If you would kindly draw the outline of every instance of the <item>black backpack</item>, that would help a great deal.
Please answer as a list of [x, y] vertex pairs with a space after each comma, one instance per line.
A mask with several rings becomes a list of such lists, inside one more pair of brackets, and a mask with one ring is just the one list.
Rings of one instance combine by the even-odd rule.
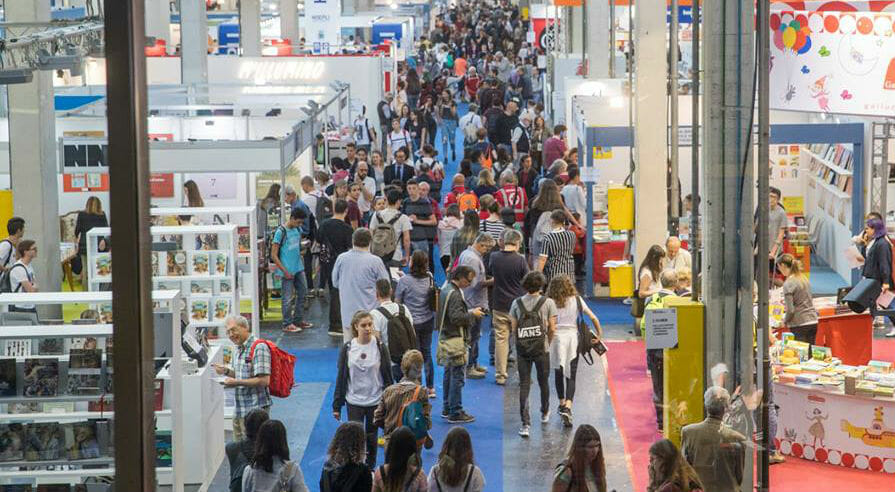
[[319, 223], [334, 216], [332, 200], [325, 195], [321, 194], [317, 199], [316, 205], [314, 213], [317, 222]]
[[403, 356], [406, 351], [419, 348], [414, 328], [411, 321], [405, 314], [405, 309], [400, 304], [397, 313], [393, 315], [384, 307], [379, 307], [377, 310], [387, 319], [387, 341], [390, 357], [393, 363], [400, 364]]
[[518, 356], [528, 358], [536, 358], [542, 356], [545, 352], [545, 347], [546, 331], [543, 325], [540, 313], [541, 308], [547, 300], [546, 296], [541, 296], [535, 305], [531, 310], [526, 309], [522, 298], [517, 298], [516, 303], [521, 315], [518, 320], [516, 332], [517, 340], [516, 344]]
[[[26, 275], [30, 281], [30, 276], [27, 275], [27, 269], [24, 265], [20, 264], [14, 264], [9, 270], [5, 271], [0, 274], [0, 293], [13, 293], [11, 286], [11, 281], [10, 276], [13, 269], [20, 267], [26, 270]], [[18, 285], [14, 292], [19, 292], [21, 288], [21, 284]]]

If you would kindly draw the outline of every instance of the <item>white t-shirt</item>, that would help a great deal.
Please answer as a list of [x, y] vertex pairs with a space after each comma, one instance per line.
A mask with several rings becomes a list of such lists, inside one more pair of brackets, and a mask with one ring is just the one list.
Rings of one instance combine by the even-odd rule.
[[381, 361], [378, 345], [375, 340], [363, 345], [355, 338], [350, 343], [347, 356], [347, 361], [349, 372], [349, 381], [346, 401], [350, 404], [357, 406], [375, 406], [380, 402], [384, 384], [380, 371], [380, 365], [389, 361]]
[[568, 184], [562, 188], [561, 194], [564, 200], [566, 207], [573, 213], [577, 212], [582, 218], [586, 216], [586, 196], [583, 187], [573, 184]]
[[355, 143], [359, 146], [371, 145], [371, 135], [369, 131], [369, 120], [365, 117], [358, 117], [354, 122], [354, 135]]
[[14, 264], [16, 256], [14, 250], [14, 246], [11, 241], [7, 240], [2, 240], [0, 243], [0, 267], [4, 267]]
[[[21, 285], [21, 281], [30, 281], [35, 288], [34, 271], [31, 265], [26, 265], [20, 261], [16, 261], [12, 266], [9, 275], [11, 292], [16, 293], [25, 292]], [[22, 309], [32, 309], [36, 306], [32, 304], [15, 304], [16, 307]]]
[[[371, 194], [375, 197], [376, 193], [376, 181], [374, 177], [368, 176], [364, 178], [362, 183], [364, 188]], [[364, 213], [370, 210], [372, 206], [371, 202], [366, 200], [363, 191], [358, 198], [358, 207], [361, 213]]]
[[392, 208], [387, 208], [373, 215], [370, 221], [370, 227], [371, 231], [375, 231], [379, 224], [378, 218], [381, 217], [383, 222], [387, 223], [393, 219], [399, 213], [402, 216], [392, 225], [397, 235], [397, 246], [393, 258], [396, 261], [401, 261], [403, 258], [403, 232], [412, 230], [413, 226], [408, 216]]
[[391, 150], [391, 158], [401, 147], [407, 147], [412, 153], [413, 149], [412, 140], [410, 134], [405, 130], [401, 130], [397, 133], [393, 132], [389, 133], [388, 140], [389, 146]]
[[322, 193], [317, 190], [307, 193], [303, 193], [301, 197], [302, 202], [308, 207], [312, 214], [316, 214], [316, 209], [318, 198]]
[[392, 301], [387, 302], [383, 303], [378, 307], [370, 311], [374, 325], [374, 329], [380, 333], [380, 339], [385, 346], [388, 347], [388, 333], [387, 329], [388, 321], [386, 317], [379, 311], [379, 307], [383, 307], [392, 315], [397, 315], [399, 308], [411, 323], [413, 319], [409, 309], [405, 306]]

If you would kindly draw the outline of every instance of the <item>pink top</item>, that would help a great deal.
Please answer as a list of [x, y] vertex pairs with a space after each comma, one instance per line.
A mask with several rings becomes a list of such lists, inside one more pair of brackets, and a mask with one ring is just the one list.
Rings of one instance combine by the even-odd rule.
[[544, 144], [542, 156], [542, 160], [544, 168], [547, 169], [552, 165], [554, 161], [563, 157], [567, 149], [565, 142], [560, 138], [552, 135]]

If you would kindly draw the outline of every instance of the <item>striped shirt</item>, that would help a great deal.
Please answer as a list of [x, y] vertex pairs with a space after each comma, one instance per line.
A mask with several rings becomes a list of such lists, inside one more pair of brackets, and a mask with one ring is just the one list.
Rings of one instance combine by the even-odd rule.
[[548, 258], [544, 268], [544, 274], [548, 281], [558, 275], [567, 275], [571, 276], [574, 282], [574, 264], [573, 255], [576, 239], [574, 232], [564, 229], [560, 229], [551, 231], [544, 235], [541, 243], [540, 256]]
[[501, 234], [505, 231], [506, 227], [502, 222], [489, 220], [485, 220], [481, 222], [481, 232], [486, 233], [492, 237], [495, 241], [499, 241]]

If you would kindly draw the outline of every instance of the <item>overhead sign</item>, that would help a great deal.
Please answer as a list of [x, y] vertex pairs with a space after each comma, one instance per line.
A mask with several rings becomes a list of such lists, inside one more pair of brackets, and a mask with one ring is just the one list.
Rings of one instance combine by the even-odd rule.
[[313, 48], [314, 54], [329, 54], [331, 49], [334, 50], [338, 48], [341, 42], [341, 0], [305, 0], [304, 16], [308, 21], [305, 26], [307, 41]]
[[663, 349], [676, 347], [678, 343], [678, 334], [677, 313], [676, 309], [652, 309], [644, 311], [645, 323], [646, 349]]
[[770, 102], [772, 109], [827, 113], [851, 114], [888, 117], [895, 113], [895, 14], [863, 12], [782, 11], [771, 13], [769, 25], [771, 42], [770, 73]]
[[108, 166], [106, 157], [107, 149], [107, 142], [98, 140], [67, 140], [60, 139], [60, 160], [62, 167], [61, 172], [65, 174], [74, 173], [103, 173], [108, 172]]

